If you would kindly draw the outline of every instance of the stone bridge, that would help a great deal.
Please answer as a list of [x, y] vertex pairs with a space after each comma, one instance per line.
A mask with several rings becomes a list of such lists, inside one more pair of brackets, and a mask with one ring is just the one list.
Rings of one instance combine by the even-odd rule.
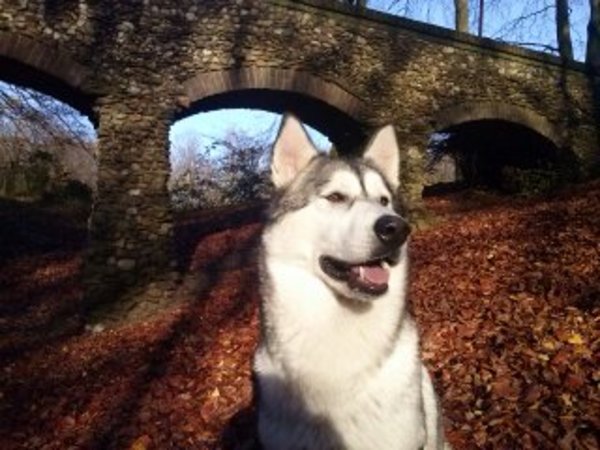
[[103, 0], [0, 0], [0, 79], [37, 89], [69, 104], [89, 116], [97, 128], [99, 144], [99, 172], [98, 193], [91, 219], [90, 243], [85, 274], [90, 305], [102, 300], [151, 297], [153, 301], [162, 298], [173, 273], [173, 220], [166, 187], [169, 174], [168, 131], [173, 121], [199, 111], [230, 107], [254, 107], [279, 112], [291, 110], [310, 125], [328, 135], [338, 148], [353, 151], [374, 126], [394, 122], [401, 143], [403, 190], [417, 206], [422, 186], [422, 158], [431, 132], [464, 122], [485, 119], [499, 119], [524, 125], [578, 156], [584, 175], [598, 160], [598, 140], [591, 79], [579, 64], [563, 64], [555, 58], [436, 27], [375, 12], [355, 10], [332, 1], [304, 0], [183, 0], [171, 1], [141, 0], [122, 2]]

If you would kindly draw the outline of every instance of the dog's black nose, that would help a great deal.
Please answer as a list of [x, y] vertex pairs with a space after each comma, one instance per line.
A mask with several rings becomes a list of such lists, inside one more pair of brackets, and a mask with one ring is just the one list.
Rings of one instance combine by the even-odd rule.
[[398, 247], [405, 242], [410, 232], [410, 227], [406, 221], [400, 217], [395, 215], [383, 215], [375, 222], [374, 229], [377, 236], [381, 242], [390, 247]]

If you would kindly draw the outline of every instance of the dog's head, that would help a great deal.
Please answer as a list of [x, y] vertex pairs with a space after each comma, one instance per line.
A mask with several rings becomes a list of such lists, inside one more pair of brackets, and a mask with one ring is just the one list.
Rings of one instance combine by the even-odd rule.
[[411, 229], [397, 210], [396, 194], [399, 174], [399, 151], [393, 127], [387, 126], [377, 131], [367, 145], [362, 158], [348, 159], [319, 155], [300, 122], [292, 116], [285, 116], [274, 146], [271, 168], [273, 181], [279, 192], [272, 211], [272, 218], [266, 232], [267, 256], [283, 258], [314, 273], [335, 293], [345, 298], [367, 301], [372, 300], [386, 293], [395, 269], [405, 254], [404, 247]]

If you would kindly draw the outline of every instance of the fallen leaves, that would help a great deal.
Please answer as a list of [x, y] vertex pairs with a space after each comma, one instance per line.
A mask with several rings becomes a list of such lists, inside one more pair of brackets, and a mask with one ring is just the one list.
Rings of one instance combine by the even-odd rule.
[[[459, 215], [449, 214], [450, 219], [439, 227], [421, 234], [413, 242], [413, 307], [423, 335], [423, 353], [443, 395], [443, 402], [448, 420], [447, 431], [456, 448], [555, 448], [558, 439], [562, 448], [598, 448], [596, 421], [589, 418], [599, 416], [600, 408], [597, 361], [600, 354], [600, 332], [598, 318], [600, 311], [600, 187], [597, 183], [551, 201], [525, 201], [508, 203], [471, 211], [464, 211]], [[443, 206], [447, 214], [449, 206], [447, 202]]]
[[148, 450], [150, 447], [152, 442], [151, 438], [147, 435], [143, 435], [138, 438], [133, 442], [129, 448], [129, 450]]
[[583, 339], [579, 333], [574, 333], [570, 336], [568, 337], [567, 342], [574, 345], [582, 345], [584, 344], [584, 340]]
[[[257, 209], [250, 218], [241, 211], [219, 232], [209, 232], [206, 220], [197, 226], [194, 217], [179, 226], [180, 260], [210, 276], [210, 287], [192, 302], [157, 315], [154, 319], [107, 331], [82, 332], [81, 322], [67, 335], [51, 336], [40, 330], [58, 316], [76, 317], [81, 290], [77, 280], [82, 258], [74, 243], [67, 252], [53, 247], [16, 259], [17, 251], [8, 252], [13, 258], [0, 272], [0, 330], [0, 352], [4, 353], [0, 374], [0, 447], [4, 449], [45, 449], [92, 448], [142, 450], [164, 449], [255, 448], [256, 442], [251, 376], [251, 359], [259, 334], [257, 272], [253, 248], [260, 231]], [[596, 182], [551, 201], [479, 202], [458, 197], [431, 200], [431, 207], [441, 211], [448, 219], [431, 230], [418, 232], [412, 239], [412, 307], [422, 334], [422, 352], [441, 397], [446, 419], [446, 435], [456, 449], [529, 448], [598, 449], [596, 430], [600, 429], [599, 370], [600, 342], [600, 186]]]

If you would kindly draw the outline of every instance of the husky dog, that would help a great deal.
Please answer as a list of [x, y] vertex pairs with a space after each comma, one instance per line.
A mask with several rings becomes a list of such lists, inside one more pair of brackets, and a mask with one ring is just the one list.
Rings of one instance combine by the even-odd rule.
[[260, 441], [265, 449], [375, 449], [441, 449], [444, 445], [437, 402], [430, 378], [419, 357], [418, 338], [413, 320], [406, 311], [407, 249], [409, 226], [397, 212], [395, 195], [399, 177], [399, 151], [393, 127], [388, 125], [375, 133], [360, 159], [333, 158], [318, 154], [300, 122], [292, 116], [285, 116], [274, 146], [271, 169], [277, 191], [261, 243], [261, 341], [254, 358], [254, 372], [258, 396], [258, 425]]

